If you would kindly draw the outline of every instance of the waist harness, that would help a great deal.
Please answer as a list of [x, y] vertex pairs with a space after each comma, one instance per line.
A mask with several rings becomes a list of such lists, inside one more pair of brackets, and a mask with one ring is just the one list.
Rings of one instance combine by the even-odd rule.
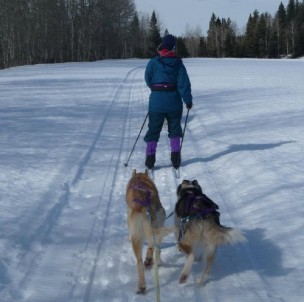
[[172, 83], [156, 83], [151, 85], [151, 91], [176, 91], [177, 89], [177, 85]]

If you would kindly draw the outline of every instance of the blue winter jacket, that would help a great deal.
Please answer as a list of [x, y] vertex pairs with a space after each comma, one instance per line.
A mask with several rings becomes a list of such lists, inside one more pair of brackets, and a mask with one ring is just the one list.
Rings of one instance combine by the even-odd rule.
[[181, 59], [177, 57], [162, 57], [157, 55], [148, 62], [145, 73], [145, 79], [147, 86], [151, 88], [153, 84], [167, 83], [172, 84], [176, 84], [176, 91], [151, 91], [149, 102], [149, 111], [165, 113], [166, 112], [174, 112], [183, 110], [183, 100], [185, 104], [192, 104], [191, 84], [185, 67]]

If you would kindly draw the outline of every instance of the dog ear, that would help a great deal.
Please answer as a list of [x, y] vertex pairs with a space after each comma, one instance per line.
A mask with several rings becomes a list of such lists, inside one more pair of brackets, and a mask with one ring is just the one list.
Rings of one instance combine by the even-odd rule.
[[133, 169], [132, 173], [132, 177], [134, 177], [135, 176], [137, 172], [136, 169]]
[[148, 176], [149, 176], [148, 169], [145, 169], [145, 175]]

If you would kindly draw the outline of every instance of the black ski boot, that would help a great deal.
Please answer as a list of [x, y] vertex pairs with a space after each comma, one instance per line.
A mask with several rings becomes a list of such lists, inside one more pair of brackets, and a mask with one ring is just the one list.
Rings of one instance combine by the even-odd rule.
[[171, 161], [174, 168], [177, 169], [179, 168], [181, 161], [181, 156], [180, 152], [171, 152]]
[[147, 155], [146, 158], [145, 164], [148, 169], [152, 169], [154, 167], [155, 161], [156, 159], [155, 154], [153, 155]]

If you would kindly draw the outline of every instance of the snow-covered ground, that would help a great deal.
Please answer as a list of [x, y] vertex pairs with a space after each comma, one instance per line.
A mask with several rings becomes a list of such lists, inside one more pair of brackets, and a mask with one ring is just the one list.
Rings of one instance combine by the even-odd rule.
[[[110, 60], [92, 63], [75, 63], [18, 67], [0, 71], [0, 302], [98, 302], [155, 301], [154, 270], [146, 272], [148, 292], [146, 296], [136, 296], [137, 277], [135, 260], [128, 237], [126, 221], [125, 188], [133, 168], [143, 171], [145, 146], [143, 139], [144, 129], [127, 168], [123, 164], [127, 160], [145, 117], [149, 92], [143, 79], [146, 60]], [[245, 243], [220, 248], [207, 284], [199, 288], [194, 281], [201, 270], [202, 263], [195, 263], [187, 284], [179, 285], [177, 280], [185, 259], [173, 245], [174, 236], [167, 237], [162, 252], [163, 266], [159, 268], [161, 301], [278, 302], [300, 302], [304, 296], [304, 209], [303, 205], [304, 187], [304, 60], [187, 59], [185, 63], [192, 82], [194, 105], [189, 116], [182, 153], [181, 179], [176, 179], [170, 167], [168, 138], [164, 128], [158, 147], [155, 180], [162, 202], [168, 214], [173, 210], [176, 199], [176, 188], [182, 179], [197, 179], [205, 191], [220, 207], [222, 224], [241, 229], [247, 239]]]

